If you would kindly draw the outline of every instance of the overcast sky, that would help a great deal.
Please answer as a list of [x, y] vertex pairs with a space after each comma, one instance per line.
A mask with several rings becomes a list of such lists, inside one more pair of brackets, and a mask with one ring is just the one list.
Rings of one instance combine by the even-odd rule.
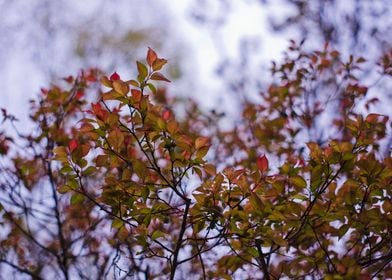
[[[173, 91], [177, 94], [184, 93], [184, 87], [188, 86], [194, 91], [197, 99], [207, 105], [230, 100], [221, 91], [223, 82], [216, 77], [217, 65], [222, 57], [233, 59], [239, 56], [239, 45], [244, 38], [255, 42], [253, 56], [258, 68], [261, 59], [266, 67], [271, 59], [278, 59], [287, 45], [287, 38], [274, 36], [268, 31], [267, 20], [269, 10], [262, 10], [263, 6], [251, 1], [235, 1], [226, 6], [222, 6], [226, 1], [208, 1], [208, 9], [199, 6], [200, 1], [165, 1], [161, 0], [151, 1], [153, 8], [136, 0], [130, 1], [113, 1], [113, 3], [126, 3], [126, 9], [113, 4], [106, 7], [97, 6], [98, 1], [70, 1], [68, 6], [57, 7], [54, 2], [52, 7], [45, 7], [45, 12], [56, 14], [48, 17], [49, 30], [42, 36], [39, 29], [44, 29], [41, 21], [46, 15], [35, 15], [41, 8], [32, 4], [27, 6], [25, 1], [17, 1], [9, 6], [2, 3], [3, 28], [1, 42], [10, 42], [3, 46], [1, 80], [3, 87], [0, 100], [0, 107], [5, 107], [23, 120], [27, 119], [28, 100], [37, 95], [41, 87], [46, 87], [49, 80], [76, 73], [84, 65], [74, 57], [69, 57], [70, 49], [74, 48], [71, 34], [50, 29], [80, 23], [84, 28], [88, 24], [98, 24], [89, 18], [97, 12], [102, 14], [103, 28], [110, 22], [118, 21], [117, 26], [139, 23], [140, 27], [154, 25], [154, 19], [171, 33], [164, 45], [163, 51], [160, 55], [169, 59], [170, 63], [178, 63], [179, 58], [167, 50], [180, 50], [185, 78], [171, 85]], [[104, 61], [112, 59], [109, 55], [97, 61], [89, 62], [89, 66], [98, 66], [108, 70], [115, 70], [128, 74], [124, 65], [115, 62], [109, 65]], [[196, 17], [205, 17], [207, 23], [202, 24], [197, 22]], [[139, 47], [146, 50], [148, 46], [154, 46], [154, 42], [149, 43], [147, 38], [145, 45]], [[220, 16], [224, 10], [224, 17]], [[151, 11], [152, 16], [147, 14]], [[274, 9], [273, 4], [270, 9]]]

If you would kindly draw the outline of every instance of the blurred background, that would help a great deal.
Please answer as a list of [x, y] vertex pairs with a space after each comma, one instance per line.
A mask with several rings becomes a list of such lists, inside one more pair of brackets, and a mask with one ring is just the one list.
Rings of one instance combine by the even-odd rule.
[[115, 0], [111, 1], [95, 0], [30, 0], [4, 1], [0, 2], [0, 79], [2, 86], [0, 97], [0, 107], [4, 107], [23, 121], [28, 119], [28, 100], [39, 94], [39, 90], [62, 77], [77, 74], [82, 68], [97, 67], [109, 74], [115, 70], [125, 79], [131, 78], [135, 68], [135, 60], [143, 60], [148, 46], [153, 48], [160, 56], [169, 59], [165, 75], [174, 82], [169, 85], [171, 94], [194, 97], [209, 110], [219, 104], [219, 108], [229, 114], [236, 114], [236, 101], [239, 95], [255, 96], [271, 82], [270, 68], [272, 60], [280, 61], [291, 39], [299, 41], [306, 38], [305, 47], [309, 49], [321, 49], [326, 40], [345, 56], [352, 54], [358, 56], [365, 55], [368, 61], [364, 74], [368, 83], [374, 82], [374, 65], [381, 55], [392, 48], [392, 2], [388, 0], [325, 0], [321, 1], [281, 0], [245, 0], [241, 1], [219, 0], [191, 0], [175, 1], [153, 0], [148, 1], [134, 0]]

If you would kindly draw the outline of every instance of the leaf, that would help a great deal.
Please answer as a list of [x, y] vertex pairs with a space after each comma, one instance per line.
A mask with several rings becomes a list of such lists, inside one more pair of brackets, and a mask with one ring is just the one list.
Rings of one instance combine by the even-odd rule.
[[79, 130], [79, 131], [84, 133], [89, 132], [93, 130], [94, 130], [94, 126], [91, 124], [86, 122], [82, 124]]
[[139, 87], [140, 85], [138, 81], [134, 80], [131, 80], [127, 81], [127, 83], [135, 87]]
[[142, 96], [142, 92], [140, 90], [132, 89], [131, 91], [131, 95], [135, 102], [139, 102], [141, 100]]
[[380, 117], [383, 115], [372, 113], [370, 114], [368, 114], [365, 121], [372, 124], [376, 124], [378, 122], [379, 118]]
[[110, 81], [113, 81], [111, 82], [115, 81], [120, 80], [120, 77], [117, 72], [114, 72], [110, 77]]
[[348, 224], [343, 224], [338, 230], [338, 239], [340, 240], [347, 232], [350, 228], [350, 225]]
[[161, 81], [172, 82], [165, 77], [165, 76], [158, 72], [154, 73], [153, 73], [150, 78], [152, 80], [156, 80]]
[[268, 165], [269, 165], [267, 157], [264, 155], [260, 156], [259, 156], [256, 163], [258, 168], [261, 173], [263, 173], [268, 170]]
[[58, 192], [62, 194], [67, 192], [73, 189], [69, 186], [67, 185], [61, 185], [63, 186], [59, 186], [57, 189]]
[[117, 80], [113, 82], [113, 87], [115, 91], [121, 93], [122, 95], [126, 95], [129, 91], [129, 85], [126, 83], [120, 80]]
[[90, 166], [82, 172], [83, 174], [83, 176], [89, 176], [95, 172], [96, 171], [96, 167], [94, 166]]
[[117, 219], [113, 219], [111, 226], [113, 228], [119, 229], [123, 227], [124, 224], [122, 220], [115, 218]]
[[55, 159], [59, 160], [62, 159], [66, 159], [67, 155], [67, 152], [65, 147], [61, 146], [54, 148], [53, 151], [55, 155]]
[[103, 98], [101, 99], [105, 101], [108, 100], [115, 100], [123, 96], [124, 95], [119, 92], [115, 90], [112, 90], [106, 93], [102, 94], [101, 98]]
[[121, 147], [123, 143], [124, 139], [124, 135], [121, 131], [121, 130], [117, 128], [110, 132], [108, 136], [108, 140], [110, 144], [115, 150], [119, 150]]
[[197, 150], [196, 154], [195, 158], [196, 156], [196, 159], [203, 159], [201, 158], [205, 157], [209, 150], [209, 147], [208, 146], [205, 146], [201, 147], [201, 148]]
[[321, 165], [316, 165], [311, 171], [311, 191], [316, 191], [316, 190], [319, 186], [322, 180], [323, 172], [323, 166]]
[[264, 207], [263, 208], [263, 203], [256, 193], [252, 192], [249, 194], [251, 194], [250, 201], [251, 205], [253, 206], [255, 210], [263, 211]]
[[71, 166], [67, 165], [65, 166], [64, 166], [60, 169], [60, 173], [65, 174], [71, 173], [75, 171], [74, 170]]
[[139, 78], [139, 82], [141, 82], [145, 80], [148, 74], [148, 70], [146, 66], [142, 63], [138, 61], [135, 63], [137, 63], [137, 67], [140, 79]]
[[84, 196], [82, 194], [78, 193], [75, 193], [71, 196], [71, 200], [70, 201], [72, 205], [75, 204], [79, 203], [84, 201]]
[[156, 94], [157, 91], [155, 87], [152, 83], [148, 83], [147, 85], [149, 89], [150, 89], [152, 93]]
[[207, 137], [198, 137], [197, 139], [196, 137], [195, 144], [195, 148], [198, 149], [203, 148], [201, 147], [209, 146], [209, 141], [211, 140]]
[[95, 160], [95, 163], [97, 167], [100, 167], [105, 166], [109, 159], [107, 155], [98, 155]]
[[306, 181], [300, 176], [294, 176], [289, 178], [290, 183], [300, 188], [305, 188], [307, 185]]
[[167, 121], [170, 120], [171, 116], [172, 115], [170, 110], [168, 109], [166, 109], [162, 114], [162, 115], [163, 120]]
[[147, 202], [148, 197], [150, 194], [150, 190], [148, 186], [144, 186], [146, 187], [143, 187], [141, 191], [141, 195], [144, 201]]
[[81, 144], [83, 145], [79, 145], [77, 153], [78, 155], [78, 157], [82, 158], [86, 156], [89, 152], [91, 147], [87, 144]]
[[216, 174], [216, 167], [214, 165], [210, 164], [205, 164], [204, 167], [205, 172], [210, 175], [213, 176], [217, 175]]
[[102, 85], [103, 85], [110, 88], [112, 87], [112, 83], [107, 76], [103, 76], [100, 81]]
[[152, 237], [151, 235], [152, 240], [155, 240], [161, 237], [164, 237], [165, 235], [165, 233], [161, 231], [157, 230], [153, 232]]
[[72, 139], [69, 143], [68, 146], [70, 152], [72, 153], [78, 146], [78, 141], [76, 139]]
[[167, 62], [167, 60], [162, 58], [157, 58], [154, 62], [152, 66], [154, 72], [155, 71], [159, 71]]
[[145, 178], [148, 171], [146, 166], [143, 162], [138, 160], [135, 160], [132, 162], [133, 164], [134, 171], [139, 178]]
[[147, 54], [147, 58], [146, 59], [149, 66], [152, 66], [153, 64], [156, 60], [158, 58], [156, 53], [153, 49], [152, 50], [149, 46]]

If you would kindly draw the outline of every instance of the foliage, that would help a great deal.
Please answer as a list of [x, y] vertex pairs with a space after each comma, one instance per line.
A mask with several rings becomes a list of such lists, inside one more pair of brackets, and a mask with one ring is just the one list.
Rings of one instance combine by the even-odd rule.
[[[185, 114], [177, 117], [171, 107], [179, 102], [161, 89], [156, 89], [152, 81], [170, 81], [160, 72], [167, 61], [148, 49], [146, 63], [136, 62], [137, 79], [125, 80], [115, 73], [108, 77], [93, 69], [64, 80], [65, 85], [43, 90], [38, 100], [32, 102], [32, 120], [38, 125], [31, 135], [17, 134], [18, 123], [3, 109], [3, 118], [16, 126], [15, 136], [0, 134], [0, 152], [4, 160], [1, 166], [1, 221], [3, 228], [0, 244], [0, 261], [2, 270], [28, 276], [34, 279], [103, 279], [107, 278], [174, 279], [196, 278], [205, 279], [302, 279], [308, 277], [331, 279], [364, 279], [392, 277], [392, 227], [392, 161], [389, 152], [383, 153], [385, 135], [391, 123], [388, 117], [375, 113], [361, 114], [358, 103], [368, 112], [378, 100], [366, 98], [367, 89], [356, 77], [365, 59], [351, 57], [345, 62], [338, 52], [326, 46], [322, 51], [306, 52], [293, 41], [284, 63], [272, 67], [275, 82], [253, 102], [244, 100], [241, 115], [229, 129], [221, 125], [225, 117], [216, 110], [203, 114], [191, 100], [185, 104]], [[391, 75], [391, 53], [386, 53], [380, 63], [381, 74], [387, 78]], [[90, 103], [95, 94], [99, 101]], [[320, 132], [320, 123], [325, 129]]]

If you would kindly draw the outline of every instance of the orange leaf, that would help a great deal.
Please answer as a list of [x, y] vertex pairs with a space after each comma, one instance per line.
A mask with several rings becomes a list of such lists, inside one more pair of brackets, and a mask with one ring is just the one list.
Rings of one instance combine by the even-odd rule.
[[131, 90], [131, 94], [135, 101], [138, 102], [141, 100], [142, 96], [142, 92], [140, 90], [132, 89]]
[[210, 139], [206, 137], [198, 137], [197, 139], [196, 137], [195, 144], [195, 148], [198, 149], [202, 148], [203, 147], [209, 146], [209, 143]]
[[[105, 86], [110, 88], [111, 86], [112, 88], [112, 83], [110, 79], [109, 81], [109, 78], [105, 76], [103, 76], [100, 81], [101, 81], [101, 85], [102, 84]], [[112, 77], [114, 75], [113, 73]]]
[[157, 72], [152, 74], [150, 79], [153, 80], [158, 80], [163, 81], [170, 82], [170, 80], [168, 80], [165, 76], [160, 73]]
[[148, 50], [147, 54], [147, 58], [146, 59], [149, 66], [152, 66], [155, 61], [156, 61], [157, 57], [157, 56], [156, 52], [149, 47]]
[[120, 80], [117, 80], [113, 82], [113, 87], [115, 91], [121, 93], [122, 95], [126, 95], [129, 91], [129, 85], [126, 83]]
[[159, 71], [167, 62], [167, 60], [162, 58], [157, 58], [154, 62], [152, 66], [154, 72], [155, 71]]
[[259, 169], [261, 173], [263, 173], [268, 170], [268, 160], [266, 156], [264, 155], [260, 156], [259, 156], [256, 163], [258, 168]]
[[369, 114], [366, 118], [366, 122], [373, 124], [376, 124], [377, 123], [379, 118], [382, 115], [373, 113], [371, 114]]

